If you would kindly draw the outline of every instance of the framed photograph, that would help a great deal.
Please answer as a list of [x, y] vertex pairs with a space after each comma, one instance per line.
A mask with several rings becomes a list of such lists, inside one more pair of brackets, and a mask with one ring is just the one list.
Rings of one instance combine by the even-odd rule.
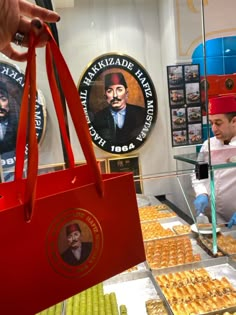
[[[21, 104], [24, 82], [24, 72], [13, 64], [4, 61], [0, 61], [0, 91], [1, 109], [0, 116], [1, 120], [0, 125], [2, 126], [1, 129], [0, 145], [1, 163], [3, 171], [7, 170], [8, 171], [15, 166], [16, 152], [15, 152], [19, 117], [21, 109]], [[41, 91], [37, 89], [35, 112], [35, 124], [37, 128], [37, 140], [40, 145], [43, 140], [46, 129], [46, 120], [47, 120], [45, 99]], [[25, 150], [25, 160], [27, 160], [28, 150]]]
[[170, 105], [174, 106], [179, 105], [184, 105], [185, 100], [184, 93], [184, 89], [172, 89], [169, 91], [169, 95]]
[[182, 130], [178, 131], [173, 131], [172, 136], [172, 142], [174, 146], [179, 146], [188, 144], [187, 143], [187, 134], [186, 130]]
[[181, 129], [186, 127], [186, 109], [184, 108], [175, 108], [177, 109], [172, 109], [172, 124], [173, 130], [176, 129]]
[[[98, 159], [96, 160], [100, 162], [100, 165], [101, 173], [105, 173], [103, 174], [107, 173], [107, 168], [108, 170], [107, 165], [107, 160], [105, 159]], [[86, 161], [84, 160], [80, 160], [82, 161], [76, 161], [75, 164], [78, 165], [86, 164]]]
[[52, 164], [44, 165], [40, 165], [38, 168], [38, 175], [46, 174], [49, 173], [65, 169], [65, 164], [63, 163], [59, 163], [57, 164]]
[[168, 89], [169, 99], [169, 106], [171, 126], [172, 142], [172, 147], [199, 144], [203, 142], [202, 119], [204, 111], [201, 102], [201, 94], [200, 73], [199, 64], [185, 64], [181, 65], [177, 65], [167, 66]]
[[179, 87], [184, 85], [184, 82], [183, 69], [182, 65], [174, 65], [172, 66], [167, 66], [168, 82], [169, 87], [173, 87], [174, 88]]
[[188, 65], [185, 65], [184, 68], [184, 74], [185, 82], [188, 82], [199, 81], [199, 73], [200, 73], [199, 69], [199, 65], [197, 64], [192, 64]]
[[140, 178], [141, 176], [140, 172], [139, 157], [137, 156], [128, 156], [130, 157], [120, 158], [114, 158], [108, 159], [108, 168], [109, 172], [133, 172], [135, 185], [136, 193], [142, 193], [142, 183]]
[[201, 122], [202, 117], [201, 114], [201, 108], [200, 106], [194, 107], [188, 107], [187, 109], [188, 121], [191, 122]]
[[202, 128], [201, 123], [197, 123], [199, 124], [192, 124], [188, 126], [189, 142], [191, 144], [197, 144], [201, 143], [202, 137]]
[[186, 91], [186, 100], [187, 104], [200, 103], [200, 84], [196, 82], [192, 83], [186, 83], [185, 89]]

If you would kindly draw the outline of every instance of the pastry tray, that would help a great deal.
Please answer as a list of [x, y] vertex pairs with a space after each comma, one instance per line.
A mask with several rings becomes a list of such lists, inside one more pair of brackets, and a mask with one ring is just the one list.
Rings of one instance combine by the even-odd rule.
[[[182, 265], [161, 269], [151, 271], [153, 272], [154, 280], [158, 276], [162, 274], [174, 273], [175, 272], [180, 272], [193, 269], [201, 268], [205, 268], [211, 276], [213, 278], [220, 279], [225, 276], [236, 290], [236, 261], [233, 261], [229, 256], [223, 256], [225, 257], [220, 257], [212, 259], [205, 260], [189, 264]], [[212, 312], [202, 313], [201, 314], [213, 315], [214, 314], [222, 314], [227, 311], [230, 312], [236, 311], [236, 306], [232, 307], [226, 309]], [[157, 293], [163, 301], [165, 300], [165, 296], [157, 283]], [[169, 304], [166, 300], [166, 303], [171, 310]], [[172, 310], [170, 314], [173, 314]]]
[[[179, 235], [174, 237], [183, 238], [187, 238], [186, 237], [190, 238], [191, 243], [193, 252], [194, 255], [199, 254], [200, 254], [201, 258], [201, 261], [205, 260], [212, 259], [212, 257], [208, 255], [208, 253], [198, 245], [197, 241], [194, 236], [190, 235]], [[165, 270], [169, 268], [170, 267], [164, 267], [162, 268], [159, 269]], [[164, 238], [159, 238], [161, 239], [154, 239], [158, 241], [160, 240], [161, 242]], [[174, 269], [175, 267], [184, 265], [186, 264], [183, 264], [179, 265], [173, 266]], [[155, 271], [157, 269], [150, 268], [150, 269]], [[172, 237], [168, 237], [164, 239], [174, 238]], [[154, 240], [150, 240], [150, 242], [152, 241]], [[148, 267], [148, 262], [147, 265]]]
[[[203, 247], [211, 256], [215, 256], [214, 255], [212, 251], [213, 243], [211, 237], [213, 235], [202, 235], [201, 238], [198, 239], [198, 242], [199, 246]], [[227, 235], [231, 235], [235, 240], [236, 238], [236, 230], [230, 230], [227, 228], [220, 231], [221, 234], [227, 236]], [[227, 256], [231, 255], [235, 255], [236, 253], [230, 254], [227, 252], [217, 244], [217, 247], [218, 251], [216, 255], [217, 256], [227, 255]]]
[[177, 232], [172, 228], [176, 225], [189, 225], [188, 223], [179, 217], [170, 217], [172, 218], [159, 219], [157, 220], [141, 221], [141, 224], [146, 224], [154, 222], [157, 222], [161, 224], [164, 229], [171, 229], [174, 234], [173, 235], [165, 236], [161, 236], [148, 239], [144, 239], [144, 242], [146, 242], [158, 239], [163, 239], [168, 238], [189, 236], [191, 238], [197, 238], [196, 234], [191, 232], [190, 233], [182, 234], [177, 234]]
[[[235, 240], [236, 243], [236, 230], [230, 230], [228, 229], [223, 231], [222, 230], [221, 234], [226, 236], [228, 235], [232, 236]], [[223, 254], [228, 255], [234, 255], [236, 254], [236, 250], [235, 252], [230, 254], [231, 253], [229, 253], [219, 246], [218, 247], [219, 249]]]
[[152, 274], [149, 270], [144, 272], [134, 272], [127, 274], [120, 274], [109, 279], [103, 282], [105, 294], [113, 292], [116, 294], [117, 302], [119, 306], [123, 304], [127, 306], [127, 313], [130, 315], [136, 315], [138, 314], [143, 315], [147, 315], [145, 302], [151, 299], [155, 299], [162, 300], [164, 305], [167, 310], [168, 314], [171, 314], [169, 306], [165, 299], [160, 298], [159, 294], [157, 292], [159, 291], [158, 286]]
[[[156, 220], [160, 223], [161, 223], [164, 228], [169, 228], [173, 230], [173, 227], [176, 225], [189, 225], [186, 221], [181, 218], [177, 216], [177, 217], [164, 218]], [[179, 234], [177, 235], [181, 235], [183, 234]], [[192, 231], [191, 234], [193, 234]]]

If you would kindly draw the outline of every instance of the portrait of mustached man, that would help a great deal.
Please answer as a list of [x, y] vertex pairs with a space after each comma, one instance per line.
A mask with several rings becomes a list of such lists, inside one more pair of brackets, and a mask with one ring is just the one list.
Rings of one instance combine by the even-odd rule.
[[127, 143], [138, 135], [142, 129], [145, 122], [146, 112], [145, 108], [143, 107], [131, 104], [128, 104], [128, 95], [129, 93], [127, 83], [123, 73], [119, 72], [115, 72], [106, 74], [104, 80], [104, 95], [108, 106], [96, 113], [94, 118], [92, 121], [93, 126], [102, 138], [113, 144], [118, 145], [126, 144]]
[[18, 121], [15, 114], [11, 111], [11, 109], [9, 101], [9, 95], [6, 84], [4, 82], [0, 81], [0, 154], [1, 154], [14, 150], [16, 145], [17, 129]]

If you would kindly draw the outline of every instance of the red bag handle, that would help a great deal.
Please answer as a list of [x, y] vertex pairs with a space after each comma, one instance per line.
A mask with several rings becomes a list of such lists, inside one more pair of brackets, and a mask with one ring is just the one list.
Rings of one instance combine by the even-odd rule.
[[[81, 101], [76, 87], [67, 65], [53, 36], [48, 26], [44, 25], [50, 38], [46, 46], [46, 63], [48, 79], [58, 120], [60, 130], [68, 156], [70, 169], [75, 167], [73, 151], [67, 134], [61, 100], [57, 85], [53, 68], [53, 62], [55, 63], [60, 81], [76, 132], [82, 149], [98, 192], [101, 196], [103, 193], [103, 185], [101, 173], [96, 159], [88, 126]], [[27, 222], [31, 221], [34, 205], [37, 183], [38, 159], [38, 147], [35, 125], [36, 78], [36, 59], [35, 52], [38, 40], [34, 34], [31, 34], [28, 54], [24, 88], [22, 99], [21, 110], [19, 120], [16, 149], [16, 153], [15, 178], [16, 182], [21, 181], [23, 173], [26, 141], [27, 135], [27, 130], [26, 126], [28, 126], [28, 145], [27, 176], [25, 191], [23, 192], [19, 190], [19, 199], [25, 206], [25, 217]], [[73, 181], [75, 183], [76, 177]]]

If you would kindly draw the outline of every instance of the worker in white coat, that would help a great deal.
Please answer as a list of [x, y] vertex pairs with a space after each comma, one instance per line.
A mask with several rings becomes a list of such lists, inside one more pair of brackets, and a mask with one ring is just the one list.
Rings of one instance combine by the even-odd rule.
[[[236, 162], [236, 94], [230, 94], [211, 98], [209, 101], [209, 107], [208, 111], [209, 115], [209, 121], [211, 125], [214, 136], [210, 138], [210, 146], [209, 145], [207, 139], [203, 144], [199, 153], [208, 157], [209, 147], [210, 147], [211, 157], [211, 165], [229, 163], [226, 165], [230, 165], [230, 162]], [[226, 223], [229, 228], [236, 224], [236, 167], [213, 170], [214, 178], [215, 202], [217, 223]], [[195, 173], [192, 177], [192, 183], [196, 196], [194, 203], [197, 215], [204, 213], [209, 214], [212, 192], [210, 188], [210, 178], [197, 180]]]

